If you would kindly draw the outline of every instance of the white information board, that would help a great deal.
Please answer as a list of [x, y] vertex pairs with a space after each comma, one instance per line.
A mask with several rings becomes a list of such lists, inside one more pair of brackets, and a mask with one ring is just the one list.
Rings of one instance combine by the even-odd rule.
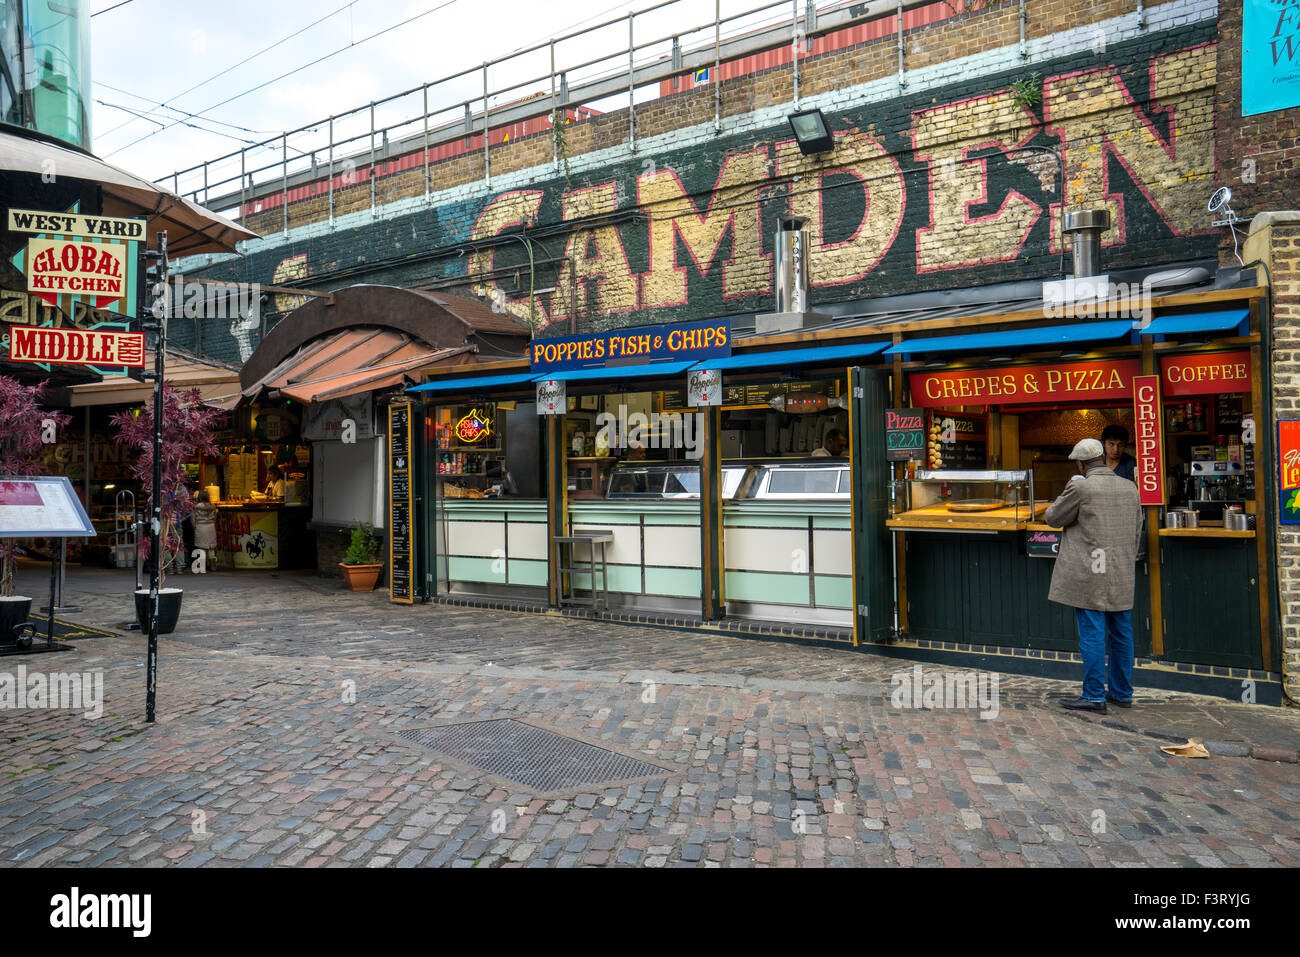
[[17, 476], [13, 477], [0, 477], [0, 538], [55, 537], [94, 537], [96, 532], [69, 479], [63, 476]]

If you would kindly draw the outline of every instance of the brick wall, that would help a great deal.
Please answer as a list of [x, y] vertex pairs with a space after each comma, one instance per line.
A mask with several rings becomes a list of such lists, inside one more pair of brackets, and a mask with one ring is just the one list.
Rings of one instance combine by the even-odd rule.
[[[571, 316], [579, 331], [767, 310], [772, 307], [772, 237], [779, 218], [792, 213], [810, 218], [812, 301], [819, 305], [897, 293], [1057, 275], [1062, 183], [1053, 149], [1064, 154], [1065, 206], [1105, 204], [1115, 220], [1103, 258], [1108, 269], [1214, 256], [1217, 239], [1203, 206], [1214, 185], [1215, 20], [1203, 0], [1174, 0], [1147, 8], [1148, 30], [1119, 3], [1074, 10], [1061, 3], [1029, 3], [1028, 59], [1019, 58], [1016, 7], [997, 8], [907, 32], [906, 87], [898, 88], [896, 40], [888, 37], [802, 62], [800, 106], [819, 105], [838, 137], [835, 152], [805, 158], [793, 147], [785, 116], [792, 106], [792, 71], [778, 67], [723, 84], [723, 133], [713, 129], [714, 89], [707, 84], [637, 107], [638, 149], [628, 149], [625, 110], [566, 125], [569, 173], [552, 163], [553, 138], [548, 131], [492, 148], [492, 185], [484, 183], [482, 154], [458, 157], [433, 167], [431, 201], [424, 201], [425, 172], [419, 168], [375, 180], [377, 210], [370, 212], [371, 182], [363, 180], [335, 191], [335, 227], [329, 227], [327, 196], [290, 204], [290, 233], [281, 233], [281, 209], [258, 215], [268, 238], [247, 245], [245, 258], [203, 270], [209, 276], [267, 283], [301, 280], [323, 289], [361, 282], [413, 285], [448, 280], [462, 293], [504, 296], [511, 313], [528, 318], [529, 250], [515, 242], [461, 256], [428, 252], [527, 225], [539, 239], [533, 259], [564, 261], [534, 267], [534, 288], [533, 313], [566, 333]], [[204, 351], [239, 362], [242, 358], [227, 320], [204, 328]], [[566, 232], [565, 222], [613, 211], [642, 213], [636, 221]], [[1041, 101], [1017, 102], [1010, 85], [1038, 73]], [[176, 344], [196, 347], [190, 323], [179, 323]], [[1004, 151], [978, 161], [965, 155], [991, 146]], [[293, 309], [292, 297], [276, 296], [272, 310]]]

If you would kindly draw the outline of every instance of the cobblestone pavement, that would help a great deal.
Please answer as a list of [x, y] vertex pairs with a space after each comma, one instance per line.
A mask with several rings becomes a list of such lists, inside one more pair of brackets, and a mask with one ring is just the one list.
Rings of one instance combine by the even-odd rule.
[[[1300, 865], [1300, 766], [1226, 757], [1169, 759], [1153, 740], [1077, 720], [1054, 702], [1078, 689], [1069, 683], [1003, 675], [998, 716], [984, 721], [976, 710], [898, 709], [890, 702], [890, 676], [912, 664], [847, 651], [553, 617], [435, 606], [400, 607], [310, 576], [227, 575], [188, 578], [181, 627], [162, 642], [157, 725], [144, 724], [144, 639], [137, 635], [83, 641], [69, 654], [0, 658], [0, 671], [103, 671], [104, 713], [90, 720], [71, 710], [0, 710], [0, 865], [337, 866], [755, 866]], [[663, 776], [537, 795], [399, 738], [403, 728], [510, 717], [661, 765]], [[130, 617], [128, 575], [79, 571], [69, 592], [84, 609], [71, 619], [109, 627]]]

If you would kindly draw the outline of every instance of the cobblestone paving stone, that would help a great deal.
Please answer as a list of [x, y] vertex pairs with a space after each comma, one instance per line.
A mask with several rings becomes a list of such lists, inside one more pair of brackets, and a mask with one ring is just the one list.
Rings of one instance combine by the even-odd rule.
[[[896, 709], [889, 704], [889, 676], [913, 664], [853, 652], [633, 626], [440, 606], [393, 607], [382, 594], [350, 595], [333, 582], [306, 577], [220, 576], [188, 580], [181, 628], [162, 642], [157, 725], [145, 725], [141, 636], [85, 640], [74, 653], [0, 659], [0, 669], [104, 670], [105, 713], [89, 720], [66, 710], [0, 710], [0, 865], [397, 867], [646, 866], [1295, 866], [1300, 863], [1300, 766], [1235, 758], [1191, 761], [1167, 758], [1153, 740], [1084, 722], [1062, 712], [1053, 699], [1077, 690], [1068, 683], [1003, 675], [999, 716], [983, 721], [974, 710]], [[538, 796], [399, 739], [397, 729], [507, 716], [668, 767], [662, 778]], [[106, 576], [77, 579], [78, 621], [103, 626], [129, 617], [120, 579]]]

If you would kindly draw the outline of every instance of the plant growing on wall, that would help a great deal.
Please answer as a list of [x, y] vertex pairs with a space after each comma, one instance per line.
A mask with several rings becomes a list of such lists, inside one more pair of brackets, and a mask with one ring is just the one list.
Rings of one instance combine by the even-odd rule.
[[570, 185], [569, 147], [564, 128], [569, 121], [562, 110], [556, 109], [551, 116], [553, 137], [555, 142], [557, 156], [562, 162], [565, 175], [566, 186]]
[[[44, 474], [45, 468], [39, 456], [50, 431], [63, 428], [71, 419], [66, 413], [42, 410], [37, 402], [45, 387], [44, 383], [27, 386], [10, 377], [0, 376], [0, 476], [11, 476]], [[20, 553], [18, 546], [11, 539], [0, 539], [0, 557], [2, 564], [0, 575], [0, 597], [12, 597], [16, 559]]]
[[1033, 107], [1042, 102], [1042, 76], [1038, 71], [1015, 78], [1012, 82], [1010, 87], [1014, 101], [1021, 107]]
[[[161, 447], [162, 526], [158, 533], [164, 557], [159, 569], [160, 588], [166, 567], [182, 549], [181, 524], [193, 508], [183, 467], [185, 462], [197, 453], [214, 458], [218, 454], [212, 431], [225, 413], [204, 405], [198, 389], [179, 392], [168, 385], [163, 387], [163, 425]], [[133, 450], [137, 454], [130, 468], [131, 474], [143, 483], [147, 499], [147, 508], [152, 516], [153, 436], [153, 408], [151, 400], [141, 410], [123, 411], [110, 418], [118, 442]], [[142, 537], [139, 548], [140, 559], [148, 559], [150, 552], [150, 538]]]

